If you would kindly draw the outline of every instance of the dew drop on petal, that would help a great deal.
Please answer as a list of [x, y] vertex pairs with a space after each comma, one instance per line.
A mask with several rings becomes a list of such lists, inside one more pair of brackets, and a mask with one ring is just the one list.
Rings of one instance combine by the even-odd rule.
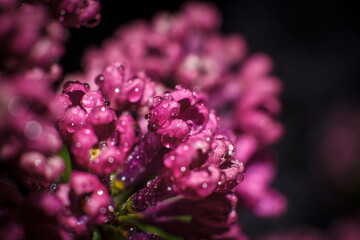
[[153, 106], [155, 107], [159, 106], [164, 99], [162, 97], [156, 96], [153, 100]]
[[169, 134], [164, 134], [161, 136], [161, 140], [163, 144], [166, 148], [173, 148], [178, 144], [179, 140], [178, 138], [173, 135]]
[[108, 208], [108, 209], [110, 212], [114, 212], [114, 208], [110, 205]]
[[171, 116], [175, 116], [179, 115], [180, 111], [178, 108], [173, 108], [173, 110], [172, 108], [170, 112]]
[[134, 103], [139, 101], [142, 97], [142, 92], [138, 89], [140, 88], [135, 88], [131, 89], [128, 93], [128, 97], [127, 95], [129, 102]]

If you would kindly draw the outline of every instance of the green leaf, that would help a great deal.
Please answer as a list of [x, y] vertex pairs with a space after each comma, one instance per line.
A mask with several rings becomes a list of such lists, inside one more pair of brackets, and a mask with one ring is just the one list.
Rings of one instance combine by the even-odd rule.
[[189, 223], [192, 221], [192, 216], [188, 215], [183, 215], [185, 216], [177, 216], [173, 217], [173, 220], [176, 220], [184, 222]]
[[70, 155], [68, 150], [66, 144], [63, 144], [63, 146], [61, 150], [57, 155], [61, 157], [62, 158], [65, 165], [65, 170], [61, 177], [61, 182], [69, 182], [71, 171], [72, 169]]
[[102, 237], [100, 232], [98, 228], [95, 228], [93, 232], [93, 235], [92, 240], [102, 240]]

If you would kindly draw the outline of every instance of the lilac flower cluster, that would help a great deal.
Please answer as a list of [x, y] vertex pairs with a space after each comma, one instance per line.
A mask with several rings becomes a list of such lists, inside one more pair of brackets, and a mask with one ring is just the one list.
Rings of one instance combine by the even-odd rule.
[[[276, 117], [282, 109], [278, 97], [282, 90], [282, 86], [279, 80], [270, 74], [273, 67], [271, 59], [263, 53], [246, 56], [247, 48], [244, 38], [240, 35], [222, 36], [218, 32], [221, 20], [219, 14], [213, 6], [199, 3], [186, 3], [180, 12], [173, 14], [163, 12], [155, 16], [150, 23], [139, 21], [118, 29], [112, 38], [105, 41], [100, 49], [92, 48], [87, 51], [83, 59], [84, 73], [72, 75], [69, 79], [76, 77], [81, 79], [97, 89], [94, 79], [110, 64], [121, 62], [128, 66], [129, 72], [143, 72], [152, 79], [161, 83], [170, 88], [177, 84], [199, 92], [200, 103], [205, 103], [222, 118], [222, 123], [218, 130], [237, 149], [234, 153], [234, 157], [247, 166], [247, 176], [252, 179], [241, 184], [235, 191], [241, 199], [240, 204], [258, 216], [267, 217], [280, 215], [286, 208], [286, 199], [277, 191], [269, 187], [275, 175], [276, 156], [268, 150], [268, 146], [274, 143], [282, 136], [283, 130], [282, 125], [276, 121]], [[192, 97], [188, 96], [190, 103], [182, 103], [169, 99], [165, 96], [154, 97], [154, 107], [150, 108], [149, 123], [149, 130], [160, 135], [165, 146], [172, 148], [186, 135], [191, 135], [201, 129], [211, 128], [214, 135], [216, 120], [214, 113], [204, 114], [207, 108], [195, 103]], [[179, 106], [191, 104], [189, 110], [179, 115]], [[209, 118], [212, 125], [203, 126]], [[170, 161], [163, 161], [166, 166], [170, 165]], [[184, 154], [178, 151], [177, 155]]]
[[[62, 74], [62, 69], [58, 62], [59, 58], [64, 54], [64, 44], [67, 39], [67, 30], [58, 20], [52, 9], [56, 7], [66, 8], [74, 5], [69, 1], [58, 1], [44, 4], [44, 1], [32, 1], [26, 2], [14, 0], [0, 1], [0, 116], [1, 120], [0, 125], [1, 138], [0, 143], [0, 192], [0, 239], [48, 239], [53, 237], [57, 239], [71, 239], [73, 232], [77, 234], [78, 224], [83, 222], [81, 235], [88, 234], [93, 225], [106, 221], [99, 213], [110, 206], [111, 200], [105, 188], [98, 179], [86, 173], [72, 172], [69, 184], [65, 182], [65, 161], [58, 153], [62, 148], [63, 142], [55, 124], [59, 111], [55, 100], [56, 96], [53, 86], [55, 82], [59, 80]], [[72, 17], [79, 20], [69, 19], [67, 25], [83, 24], [87, 21], [74, 12]], [[89, 16], [98, 15], [99, 7], [96, 13], [86, 10], [81, 11]], [[89, 205], [91, 200], [97, 205]], [[103, 197], [98, 196], [103, 190]], [[91, 188], [85, 186], [87, 181]]]
[[[1, 110], [1, 131], [4, 135], [0, 143], [1, 164], [5, 169], [0, 186], [5, 195], [0, 198], [0, 239], [44, 238], [69, 239], [106, 239], [112, 237], [122, 239], [246, 239], [237, 223], [236, 209], [242, 208], [262, 217], [278, 216], [286, 209], [286, 199], [270, 186], [275, 174], [275, 155], [267, 148], [281, 137], [282, 127], [275, 119], [281, 108], [278, 98], [282, 88], [279, 80], [270, 75], [272, 64], [270, 59], [262, 54], [246, 57], [246, 43], [241, 35], [223, 36], [219, 34], [220, 16], [213, 6], [199, 3], [186, 3], [178, 14], [160, 13], [150, 23], [137, 22], [121, 28], [101, 48], [88, 50], [83, 58], [84, 73], [72, 74], [62, 85], [62, 93], [56, 96], [50, 85], [61, 77], [61, 68], [56, 62], [63, 53], [63, 44], [66, 39], [66, 31], [63, 25], [72, 27], [91, 26], [99, 22], [99, 1], [67, 0], [48, 2], [34, 1], [24, 4], [12, 0], [0, 2], [5, 14], [0, 15], [0, 22], [11, 22], [0, 30], [4, 56], [1, 60], [1, 104], [8, 107]], [[21, 29], [31, 20], [31, 29]], [[36, 217], [37, 223], [31, 223], [31, 217]], [[36, 16], [29, 12], [40, 11]], [[19, 46], [11, 45], [19, 41]]]

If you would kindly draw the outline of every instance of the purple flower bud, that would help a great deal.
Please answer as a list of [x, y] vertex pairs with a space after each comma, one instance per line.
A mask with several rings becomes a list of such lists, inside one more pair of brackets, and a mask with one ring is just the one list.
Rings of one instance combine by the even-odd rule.
[[176, 148], [168, 153], [164, 157], [164, 165], [171, 170], [172, 174], [175, 178], [181, 177], [191, 169], [197, 168], [201, 166], [206, 160], [208, 154], [210, 150], [212, 136], [210, 131], [205, 131], [190, 138], [187, 142], [179, 144]]
[[114, 111], [114, 110], [111, 109], [106, 107], [95, 107], [88, 116], [86, 120], [86, 123], [91, 126], [98, 137], [100, 141], [106, 139], [111, 136], [115, 128], [116, 115]]
[[283, 195], [270, 188], [270, 183], [272, 182], [275, 175], [275, 157], [269, 152], [259, 152], [246, 164], [246, 176], [244, 182], [236, 187], [235, 191], [241, 201], [241, 205], [250, 210], [259, 217], [269, 217], [281, 215], [286, 210], [287, 202]]
[[68, 139], [77, 131], [85, 126], [86, 120], [88, 116], [88, 114], [79, 106], [74, 106], [67, 110], [61, 117], [59, 121], [59, 128], [60, 132], [63, 137], [63, 138]]
[[65, 82], [63, 86], [63, 94], [67, 94], [68, 95], [73, 106], [79, 105], [81, 104], [81, 100], [85, 93], [89, 92], [90, 90], [90, 88], [88, 84], [83, 84], [79, 82], [67, 81], [69, 82]]
[[125, 66], [117, 63], [112, 66], [108, 66], [102, 74], [97, 78], [96, 82], [103, 93], [110, 101], [110, 107], [117, 110], [131, 109], [137, 106], [146, 104], [149, 99], [153, 94], [153, 83], [151, 83], [147, 76], [141, 73], [134, 77], [129, 78], [126, 74], [125, 70]]
[[168, 148], [174, 148], [181, 142], [186, 140], [190, 136], [197, 134], [204, 129], [211, 128], [216, 128], [217, 124], [214, 120], [214, 112], [207, 109], [202, 102], [198, 101], [198, 95], [194, 92], [192, 92], [179, 86], [177, 86], [176, 90], [171, 93], [165, 93], [160, 97], [159, 95], [153, 99], [153, 104], [148, 115], [146, 117], [149, 122], [148, 129], [154, 132], [154, 131], [161, 136], [162, 143]]
[[109, 173], [115, 172], [124, 168], [124, 163], [126, 158], [126, 153], [122, 152], [119, 148], [110, 146], [105, 146], [98, 149], [92, 149], [91, 151], [88, 168], [90, 171], [98, 175], [111, 174]]
[[85, 168], [89, 167], [90, 161], [91, 159], [94, 154], [93, 150], [92, 150], [98, 142], [98, 139], [93, 130], [88, 128], [83, 128], [79, 130], [72, 136], [72, 144], [70, 145], [70, 149], [71, 151], [74, 155], [74, 159], [76, 163]]
[[117, 146], [120, 150], [121, 151], [126, 154], [130, 152], [132, 149], [135, 143], [137, 143], [140, 137], [140, 133], [138, 132], [138, 128], [139, 128], [135, 120], [131, 117], [130, 113], [126, 112], [123, 112], [119, 117], [116, 122], [116, 128], [114, 133], [112, 137], [109, 141], [109, 145], [113, 145]]
[[102, 185], [96, 176], [83, 172], [73, 171], [70, 178], [70, 185], [63, 184], [59, 186], [56, 192], [56, 196], [65, 207], [62, 213], [59, 217], [59, 219], [63, 227], [67, 230], [81, 236], [89, 235], [94, 225], [99, 224], [106, 223], [114, 210], [112, 206], [112, 201], [109, 195], [106, 187]]
[[44, 155], [39, 152], [27, 152], [21, 156], [20, 161], [20, 168], [30, 176], [46, 182], [52, 182], [58, 179], [65, 169], [64, 163], [60, 157], [54, 156], [47, 159]]
[[281, 137], [283, 133], [283, 129], [282, 125], [273, 119], [268, 114], [258, 111], [249, 111], [245, 113], [238, 117], [239, 121], [238, 122], [241, 127], [243, 131], [255, 136], [260, 142], [266, 145], [271, 144], [275, 142]]
[[131, 196], [128, 202], [130, 212], [142, 212], [148, 208], [148, 207], [155, 206], [157, 203], [169, 198], [176, 196], [176, 194], [168, 184], [163, 177], [158, 177], [153, 180], [148, 181], [145, 187]]
[[[102, 223], [106, 222], [105, 213], [109, 211], [108, 207], [110, 206], [111, 200], [110, 196], [108, 194], [106, 187], [102, 185], [96, 176], [86, 173], [73, 171], [70, 180], [71, 189], [73, 190], [76, 196], [87, 195], [89, 197], [85, 197], [85, 202], [82, 208], [85, 213], [93, 220], [97, 223]], [[101, 208], [105, 208], [103, 212]]]
[[[193, 170], [183, 177], [177, 180], [177, 190], [181, 195], [186, 197], [190, 199], [200, 199], [210, 195], [214, 192], [220, 180], [220, 170], [215, 166], [210, 165], [206, 168], [208, 169]], [[186, 169], [182, 168], [181, 171], [183, 170], [186, 171]]]
[[96, 0], [87, 0], [89, 1], [81, 0], [61, 0], [60, 2], [53, 5], [55, 9], [59, 16], [59, 21], [70, 27], [78, 27], [82, 26], [93, 27], [97, 25], [100, 21], [101, 17], [100, 13], [101, 7], [100, 2]]
[[[213, 239], [209, 237], [217, 234], [221, 234], [229, 231], [230, 225], [236, 216], [234, 210], [236, 202], [236, 197], [232, 194], [213, 194], [200, 200], [195, 201], [183, 198], [177, 198], [159, 204], [154, 207], [149, 208], [141, 214], [145, 216], [143, 222], [151, 224], [160, 227], [166, 231], [177, 236], [183, 237], [185, 239]], [[182, 221], [177, 219], [181, 216], [190, 218], [188, 221]]]
[[60, 118], [64, 113], [67, 109], [68, 107], [72, 105], [72, 103], [70, 100], [69, 95], [65, 94], [60, 94], [62, 95], [57, 95], [51, 105], [50, 104], [51, 110], [56, 117], [56, 118]]
[[142, 138], [139, 143], [129, 155], [126, 160], [123, 170], [118, 173], [114, 182], [116, 188], [120, 190], [128, 189], [128, 187], [145, 180], [150, 178], [154, 173], [158, 172], [162, 164], [162, 157], [164, 153], [162, 144], [159, 139], [154, 133], [148, 132]]
[[183, 5], [182, 13], [184, 14], [184, 17], [191, 26], [201, 29], [208, 30], [212, 30], [219, 27], [221, 23], [221, 18], [215, 7], [215, 6], [210, 5], [209, 3], [205, 4], [198, 2], [191, 2]]
[[188, 54], [179, 65], [176, 71], [176, 77], [179, 83], [187, 87], [191, 87], [197, 90], [204, 89], [208, 89], [212, 88], [220, 83], [223, 72], [224, 69], [210, 56], [203, 56], [203, 57], [193, 54]]
[[81, 100], [81, 106], [85, 109], [87, 113], [89, 113], [96, 107], [103, 107], [107, 106], [107, 100], [105, 99], [100, 91], [93, 91], [85, 93]]

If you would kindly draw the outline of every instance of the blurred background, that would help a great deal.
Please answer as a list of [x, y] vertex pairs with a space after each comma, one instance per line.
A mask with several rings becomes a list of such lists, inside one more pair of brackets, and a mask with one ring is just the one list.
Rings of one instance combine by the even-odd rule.
[[[263, 52], [271, 56], [275, 64], [274, 74], [282, 80], [284, 87], [282, 96], [283, 110], [279, 120], [285, 125], [286, 132], [281, 141], [274, 146], [279, 155], [278, 175], [273, 185], [288, 197], [289, 204], [288, 212], [282, 217], [275, 219], [259, 219], [241, 212], [239, 217], [245, 233], [251, 237], [301, 226], [309, 226], [326, 231], [337, 218], [357, 215], [360, 209], [360, 134], [360, 40], [359, 15], [354, 3], [333, 0], [323, 1], [312, 1], [308, 0], [298, 1], [223, 0], [210, 2], [218, 7], [223, 16], [222, 33], [241, 33], [247, 40], [250, 53]], [[183, 1], [150, 1], [144, 5], [143, 1], [134, 0], [130, 1], [102, 1], [102, 22], [94, 29], [79, 28], [71, 31], [71, 38], [67, 45], [67, 52], [62, 61], [65, 73], [80, 70], [80, 61], [83, 51], [90, 45], [99, 45], [105, 38], [110, 37], [117, 27], [136, 19], [150, 19], [157, 11], [164, 10], [173, 12], [179, 9]]]

